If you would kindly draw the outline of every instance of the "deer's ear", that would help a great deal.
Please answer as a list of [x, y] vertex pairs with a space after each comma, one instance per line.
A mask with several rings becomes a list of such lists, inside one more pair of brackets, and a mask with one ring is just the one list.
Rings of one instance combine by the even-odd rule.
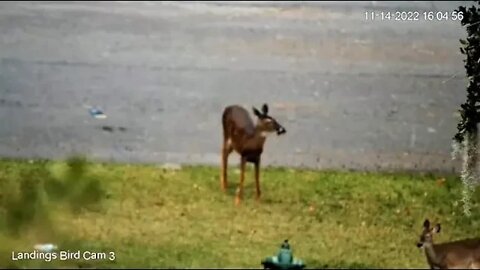
[[267, 104], [265, 104], [267, 103], [263, 104], [262, 109], [263, 114], [266, 115], [268, 114], [269, 109]]
[[436, 224], [434, 228], [432, 230], [433, 233], [439, 233], [441, 229], [441, 228], [440, 224]]
[[258, 117], [259, 118], [263, 117], [262, 116], [262, 112], [261, 114], [260, 111], [254, 107], [252, 107], [252, 108], [254, 115]]
[[423, 224], [423, 226], [425, 229], [429, 229], [430, 225], [430, 221], [427, 219], [426, 219]]

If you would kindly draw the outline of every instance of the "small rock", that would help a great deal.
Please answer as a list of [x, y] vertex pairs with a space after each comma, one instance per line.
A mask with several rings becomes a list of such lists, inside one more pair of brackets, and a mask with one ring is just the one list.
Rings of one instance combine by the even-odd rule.
[[165, 170], [176, 171], [181, 170], [181, 166], [180, 164], [170, 163], [166, 163], [161, 166], [161, 168]]
[[430, 133], [436, 133], [436, 129], [435, 129], [431, 127], [430, 127], [426, 130]]
[[58, 247], [56, 245], [49, 243], [45, 243], [47, 244], [37, 244], [34, 246], [34, 250], [35, 249], [42, 252], [51, 252], [57, 249]]

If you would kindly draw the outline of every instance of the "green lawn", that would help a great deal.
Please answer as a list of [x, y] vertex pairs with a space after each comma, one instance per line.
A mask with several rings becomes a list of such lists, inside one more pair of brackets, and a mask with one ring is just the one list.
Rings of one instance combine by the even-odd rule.
[[[238, 267], [259, 268], [262, 258], [275, 254], [284, 239], [289, 239], [295, 255], [306, 262], [307, 267], [350, 268], [427, 268], [424, 253], [415, 246], [425, 217], [442, 224], [442, 232], [434, 239], [438, 242], [474, 236], [480, 226], [479, 193], [475, 194], [472, 216], [466, 218], [462, 212], [460, 179], [447, 176], [445, 182], [438, 181], [443, 177], [431, 175], [411, 175], [320, 171], [267, 168], [262, 171], [262, 202], [257, 204], [254, 198], [253, 170], [249, 167], [246, 180], [245, 197], [242, 206], [234, 206], [234, 193], [239, 176], [233, 167], [229, 173], [229, 194], [220, 192], [219, 171], [217, 167], [185, 167], [178, 171], [166, 171], [154, 165], [89, 164], [83, 177], [99, 180], [103, 191], [103, 200], [84, 209], [70, 208], [53, 195], [47, 198], [41, 184], [28, 194], [42, 194], [36, 202], [30, 205], [28, 213], [35, 211], [42, 214], [35, 217], [8, 212], [7, 208], [12, 207], [12, 201], [21, 201], [20, 182], [47, 183], [48, 179], [66, 179], [66, 164], [58, 162], [2, 160], [0, 164], [0, 252], [0, 267], [42, 267], [51, 265], [55, 267], [170, 267], [177, 268]], [[61, 250], [103, 252], [115, 252], [116, 260], [79, 260], [44, 262], [40, 260], [11, 261], [11, 251], [31, 251], [34, 243], [55, 242]], [[87, 195], [100, 194], [96, 188], [87, 189]], [[80, 200], [66, 199], [72, 207]], [[56, 190], [45, 184], [47, 191]], [[21, 219], [16, 225], [15, 218]], [[12, 232], [16, 227], [18, 234]]]

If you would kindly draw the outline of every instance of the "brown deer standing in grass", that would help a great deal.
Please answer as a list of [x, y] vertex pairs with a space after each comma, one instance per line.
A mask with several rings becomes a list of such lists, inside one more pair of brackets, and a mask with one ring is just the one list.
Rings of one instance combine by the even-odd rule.
[[258, 119], [255, 125], [247, 110], [237, 105], [229, 106], [225, 108], [222, 116], [223, 132], [223, 140], [221, 164], [221, 189], [226, 192], [228, 182], [227, 178], [228, 158], [233, 149], [241, 156], [240, 165], [240, 182], [236, 194], [235, 204], [238, 205], [243, 197], [243, 189], [245, 169], [247, 162], [253, 163], [255, 168], [256, 194], [257, 201], [261, 195], [259, 179], [259, 168], [264, 145], [267, 134], [275, 132], [279, 135], [286, 133], [285, 128], [280, 125], [274, 118], [268, 115], [268, 104], [263, 104], [261, 112], [253, 106], [253, 113]]
[[440, 232], [440, 224], [435, 224], [437, 225], [431, 229], [429, 219], [425, 219], [423, 226], [424, 226], [422, 234], [420, 236], [420, 240], [417, 244], [417, 247], [424, 248], [427, 261], [431, 269], [480, 269], [480, 238], [459, 240], [457, 241], [438, 244], [433, 244], [432, 235]]

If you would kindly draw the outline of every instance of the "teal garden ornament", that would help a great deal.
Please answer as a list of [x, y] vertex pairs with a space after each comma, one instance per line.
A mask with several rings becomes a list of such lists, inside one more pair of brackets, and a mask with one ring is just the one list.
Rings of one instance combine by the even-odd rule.
[[261, 262], [265, 269], [279, 270], [304, 269], [306, 265], [300, 259], [294, 258], [293, 254], [287, 239], [281, 246], [279, 251], [277, 255], [268, 257]]

